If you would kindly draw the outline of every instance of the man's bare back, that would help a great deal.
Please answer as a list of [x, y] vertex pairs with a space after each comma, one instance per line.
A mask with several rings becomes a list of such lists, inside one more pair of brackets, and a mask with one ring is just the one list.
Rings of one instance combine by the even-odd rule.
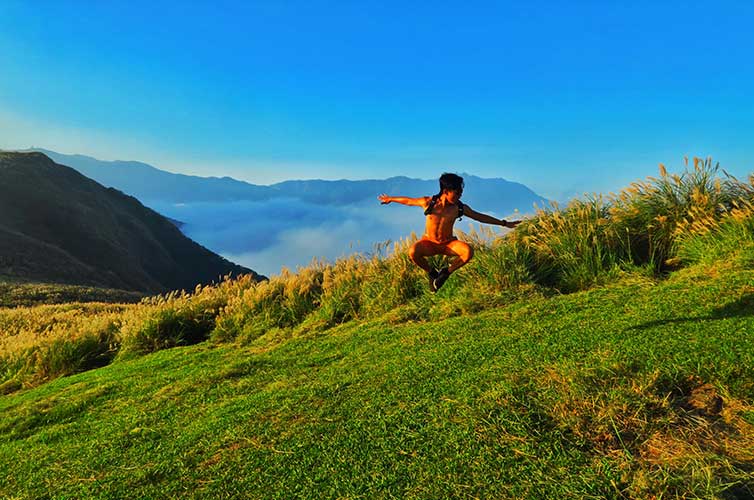
[[[422, 207], [426, 213], [425, 232], [422, 239], [413, 244], [409, 252], [410, 259], [428, 274], [432, 291], [438, 290], [452, 273], [470, 261], [473, 256], [472, 246], [455, 238], [453, 231], [455, 221], [463, 215], [483, 223], [499, 225], [511, 228], [516, 227], [521, 221], [509, 222], [475, 211], [460, 201], [463, 190], [463, 178], [454, 174], [445, 173], [440, 178], [440, 193], [433, 197], [426, 196], [418, 198], [400, 197], [393, 197], [383, 194], [378, 197], [382, 204], [397, 202], [405, 205]], [[428, 263], [426, 258], [433, 255], [445, 255], [454, 257], [449, 267], [438, 270], [432, 269]]]

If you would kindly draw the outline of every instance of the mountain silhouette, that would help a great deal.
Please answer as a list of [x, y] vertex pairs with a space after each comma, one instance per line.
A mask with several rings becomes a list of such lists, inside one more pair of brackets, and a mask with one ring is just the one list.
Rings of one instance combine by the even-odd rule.
[[[286, 198], [324, 205], [344, 205], [376, 200], [377, 195], [384, 193], [411, 196], [424, 196], [438, 192], [438, 179], [425, 180], [399, 176], [384, 179], [362, 180], [290, 180], [266, 186], [253, 184], [226, 177], [201, 177], [167, 172], [141, 162], [125, 161], [103, 161], [83, 155], [67, 155], [38, 148], [33, 150], [43, 152], [58, 163], [72, 167], [88, 177], [106, 186], [115, 188], [136, 197], [147, 204], [158, 201], [180, 203], [238, 201], [242, 200], [257, 201]], [[525, 212], [532, 208], [532, 204], [544, 205], [548, 201], [524, 185], [499, 178], [482, 178], [468, 174], [462, 174], [466, 182], [464, 201], [477, 210], [510, 213], [516, 208]]]
[[263, 278], [250, 270], [229, 261], [184, 236], [174, 223], [143, 205], [135, 198], [112, 188], [106, 188], [71, 168], [56, 163], [40, 152], [0, 152], [0, 278], [100, 286], [152, 293], [178, 289], [193, 289], [197, 284], [214, 282], [224, 275], [253, 273], [257, 279]]

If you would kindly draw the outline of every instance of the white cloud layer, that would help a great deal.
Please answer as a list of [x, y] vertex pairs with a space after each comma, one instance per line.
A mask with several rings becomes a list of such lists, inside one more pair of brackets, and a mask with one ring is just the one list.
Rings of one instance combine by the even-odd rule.
[[[163, 214], [186, 223], [182, 229], [185, 234], [201, 244], [231, 260], [268, 276], [279, 274], [283, 266], [293, 270], [300, 266], [306, 266], [315, 258], [331, 261], [356, 252], [373, 252], [376, 244], [409, 237], [412, 232], [423, 234], [424, 216], [419, 208], [394, 204], [382, 206], [375, 198], [374, 202], [345, 206], [326, 206], [307, 203], [297, 200], [275, 200], [260, 203], [247, 201], [218, 203], [184, 204], [153, 204], [152, 208]], [[455, 227], [465, 231], [469, 229], [470, 221], [466, 218]]]

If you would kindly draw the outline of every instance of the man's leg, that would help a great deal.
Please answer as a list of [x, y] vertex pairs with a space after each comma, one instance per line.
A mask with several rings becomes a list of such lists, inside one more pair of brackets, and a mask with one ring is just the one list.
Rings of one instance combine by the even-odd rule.
[[446, 244], [446, 250], [445, 255], [455, 256], [447, 272], [451, 274], [458, 269], [467, 264], [472, 259], [474, 252], [472, 247], [466, 243], [459, 240], [455, 240]]
[[433, 287], [435, 291], [441, 287], [452, 273], [470, 261], [473, 256], [473, 248], [468, 244], [458, 240], [455, 240], [445, 245], [443, 254], [449, 256], [454, 257], [449, 268], [440, 270], [437, 277], [433, 281]]
[[433, 271], [427, 261], [427, 257], [443, 253], [439, 245], [427, 240], [420, 240], [413, 244], [409, 251], [409, 257], [414, 263], [426, 272], [429, 273]]

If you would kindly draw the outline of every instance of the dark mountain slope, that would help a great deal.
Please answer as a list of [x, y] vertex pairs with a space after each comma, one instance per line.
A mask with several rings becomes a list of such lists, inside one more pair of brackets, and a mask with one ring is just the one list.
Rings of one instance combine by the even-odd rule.
[[208, 283], [227, 273], [239, 274], [254, 272], [230, 262], [185, 237], [175, 225], [134, 198], [111, 188], [106, 188], [70, 168], [55, 163], [42, 153], [6, 153], [0, 154], [0, 276], [68, 283], [85, 284], [151, 292], [193, 287], [198, 283]]

